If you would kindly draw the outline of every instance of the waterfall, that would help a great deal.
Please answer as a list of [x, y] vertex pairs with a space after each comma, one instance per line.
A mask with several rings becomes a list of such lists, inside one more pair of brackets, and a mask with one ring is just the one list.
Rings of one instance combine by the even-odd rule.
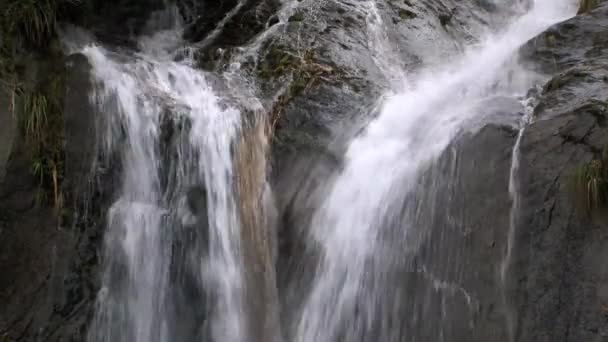
[[138, 53], [114, 52], [94, 44], [84, 47], [82, 53], [89, 58], [96, 87], [91, 99], [97, 104], [103, 138], [101, 152], [102, 159], [117, 166], [118, 196], [107, 214], [107, 230], [105, 234], [104, 271], [95, 314], [89, 333], [89, 342], [159, 342], [205, 340], [236, 342], [246, 340], [243, 307], [243, 271], [240, 243], [240, 225], [235, 193], [235, 174], [232, 151], [240, 130], [241, 112], [224, 101], [212, 89], [208, 76], [195, 68], [190, 58], [175, 62], [180, 43], [181, 28], [176, 14], [172, 11], [175, 24], [140, 39], [140, 49]]
[[[481, 40], [478, 45], [470, 47], [461, 58], [445, 63], [443, 67], [425, 70], [414, 80], [409, 80], [403, 90], [385, 100], [377, 118], [370, 123], [363, 133], [351, 142], [345, 154], [345, 164], [314, 216], [311, 229], [314, 242], [322, 248], [322, 254], [311, 290], [300, 311], [300, 318], [293, 333], [297, 342], [371, 341], [401, 341], [402, 334], [390, 331], [392, 305], [398, 306], [399, 298], [390, 298], [391, 293], [384, 293], [382, 283], [388, 281], [386, 264], [397, 261], [387, 260], [383, 248], [384, 226], [404, 212], [403, 207], [414, 208], [417, 200], [414, 191], [420, 176], [458, 135], [470, 129], [484, 114], [483, 103], [499, 96], [522, 97], [537, 78], [518, 64], [517, 51], [525, 43], [551, 25], [567, 18], [576, 12], [575, 0], [535, 0], [526, 13], [510, 22], [507, 27]], [[425, 227], [412, 227], [413, 219], [406, 217], [403, 225], [399, 228], [406, 241], [413, 228], [420, 230]], [[416, 247], [406, 244], [404, 254]]]
[[[262, 226], [272, 224], [264, 211], [270, 208], [272, 193], [265, 181], [266, 133], [263, 119], [248, 133], [240, 110], [229, 100], [246, 98], [260, 106], [255, 91], [230, 84], [240, 78], [240, 64], [263, 48], [267, 38], [280, 29], [273, 25], [239, 50], [225, 76], [228, 86], [244, 93], [224, 97], [212, 84], [222, 76], [197, 70], [190, 50], [181, 39], [182, 25], [174, 8], [156, 15], [150, 29], [153, 33], [139, 37], [137, 50], [114, 50], [99, 44], [88, 44], [79, 50], [90, 61], [95, 88], [90, 100], [98, 106], [98, 127], [101, 137], [98, 161], [102, 171], [110, 172], [118, 190], [107, 215], [102, 282], [88, 336], [88, 342], [153, 342], [194, 341], [239, 342], [260, 340], [259, 336], [276, 336], [262, 340], [280, 340], [279, 318], [259, 304], [278, 306], [270, 288], [275, 282], [272, 267], [274, 252]], [[480, 121], [487, 120], [484, 105], [500, 97], [520, 99], [540, 78], [521, 66], [517, 59], [518, 48], [551, 25], [575, 14], [575, 0], [532, 0], [532, 7], [474, 45], [470, 45], [461, 56], [410, 75], [399, 64], [398, 48], [392, 45], [377, 2], [365, 2], [357, 8], [365, 14], [367, 44], [373, 52], [371, 59], [391, 87], [368, 126], [347, 146], [342, 169], [327, 189], [310, 223], [311, 241], [322, 252], [313, 279], [295, 314], [296, 322], [287, 334], [293, 342], [381, 341], [398, 342], [409, 333], [399, 323], [400, 308], [407, 300], [390, 291], [391, 265], [411, 261], [397, 260], [387, 244], [396, 225], [403, 241], [400, 256], [414, 256], [418, 248], [414, 234], [427, 229], [414, 219], [419, 203], [420, 180], [455, 139], [476, 128]], [[504, 259], [496, 277], [505, 285], [508, 275], [519, 207], [517, 176], [520, 144], [525, 131], [525, 117], [514, 145], [509, 190], [512, 201], [511, 218]], [[434, 276], [424, 265], [419, 267], [436, 289], [461, 293], [469, 306], [473, 300], [466, 288]], [[196, 49], [207, 45], [246, 2], [240, 2]], [[292, 2], [284, 6], [278, 17], [283, 24], [298, 4]], [[505, 308], [506, 324], [514, 340], [514, 312]], [[264, 326], [254, 327], [255, 315], [267, 315]], [[438, 326], [440, 340], [448, 338]], [[432, 208], [434, 214], [442, 215], [441, 208]], [[508, 308], [506, 289], [503, 304]]]

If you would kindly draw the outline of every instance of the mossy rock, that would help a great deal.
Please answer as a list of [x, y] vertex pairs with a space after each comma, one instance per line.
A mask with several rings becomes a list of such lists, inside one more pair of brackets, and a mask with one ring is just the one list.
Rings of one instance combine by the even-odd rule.
[[554, 76], [546, 85], [544, 89], [545, 93], [553, 91], [560, 89], [578, 79], [583, 80], [591, 75], [585, 71], [577, 70], [571, 70], [564, 73]]
[[417, 16], [415, 12], [405, 9], [400, 9], [399, 12], [399, 16], [402, 20], [406, 20], [416, 18]]
[[267, 51], [258, 67], [258, 75], [261, 79], [268, 80], [277, 79], [291, 71], [298, 69], [301, 60], [285, 46], [281, 45], [270, 45], [266, 51]]
[[292, 15], [288, 20], [290, 22], [300, 22], [304, 21], [305, 17], [305, 15], [303, 11], [299, 11]]

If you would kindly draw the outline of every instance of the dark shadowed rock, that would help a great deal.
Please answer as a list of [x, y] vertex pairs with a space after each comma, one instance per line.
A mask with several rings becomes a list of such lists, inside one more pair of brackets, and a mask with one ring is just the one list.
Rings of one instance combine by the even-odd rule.
[[77, 55], [68, 59], [64, 113], [65, 135], [65, 177], [62, 191], [64, 203], [62, 212], [56, 212], [48, 202], [37, 200], [42, 191], [38, 179], [31, 174], [31, 162], [22, 138], [17, 139], [12, 149], [4, 181], [0, 183], [0, 225], [2, 229], [0, 241], [0, 300], [3, 304], [0, 308], [0, 335], [5, 336], [11, 341], [84, 341], [85, 328], [97, 290], [97, 253], [103, 218], [97, 211], [103, 207], [103, 192], [111, 188], [112, 182], [104, 181], [104, 190], [93, 190], [90, 169], [94, 165], [95, 135], [95, 112], [86, 95], [90, 89], [90, 77], [86, 60]]
[[575, 211], [576, 204], [569, 187], [574, 169], [600, 155], [608, 142], [606, 126], [608, 92], [607, 73], [608, 59], [604, 52], [608, 47], [608, 4], [604, 4], [594, 11], [555, 26], [533, 41], [524, 50], [525, 55], [554, 76], [545, 87], [535, 114], [536, 121], [528, 128], [522, 142], [521, 180], [522, 184], [522, 210], [517, 232], [512, 286], [516, 289], [518, 313], [518, 341], [605, 341], [608, 337], [608, 318], [606, 289], [608, 285], [608, 231], [606, 226], [592, 222]]
[[15, 117], [11, 110], [11, 95], [7, 93], [3, 88], [0, 92], [0, 170], [0, 183], [2, 183], [6, 172], [6, 166], [12, 150], [14, 140], [17, 135], [17, 129]]

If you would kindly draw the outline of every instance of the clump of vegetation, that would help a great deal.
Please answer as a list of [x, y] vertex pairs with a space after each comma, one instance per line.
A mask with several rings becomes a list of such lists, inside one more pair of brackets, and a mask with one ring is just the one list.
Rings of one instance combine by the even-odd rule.
[[77, 2], [77, 0], [6, 0], [2, 6], [2, 16], [3, 32], [8, 33], [12, 33], [14, 38], [22, 39], [38, 45], [43, 44], [45, 40], [54, 35], [57, 24], [57, 20], [60, 7], [67, 3], [72, 4]]
[[258, 70], [259, 77], [264, 80], [274, 80], [285, 77], [289, 79], [289, 84], [275, 102], [271, 112], [271, 130], [274, 130], [282, 113], [287, 105], [297, 96], [317, 83], [322, 81], [331, 82], [341, 75], [333, 67], [321, 63], [316, 60], [313, 50], [305, 50], [297, 54], [290, 52], [287, 48], [280, 46], [274, 46], [270, 48]]
[[415, 13], [412, 11], [405, 9], [400, 9], [398, 15], [399, 13], [399, 17], [403, 20], [411, 19], [416, 17], [416, 13]]
[[576, 205], [578, 210], [588, 216], [608, 206], [608, 148], [600, 158], [594, 160], [575, 169], [570, 182], [571, 191], [574, 196]]
[[288, 20], [290, 22], [300, 22], [304, 21], [305, 17], [304, 12], [300, 11], [301, 12], [297, 12], [291, 16]]
[[[1, 0], [0, 5], [0, 84], [2, 91], [10, 96], [10, 110], [16, 118], [31, 161], [31, 172], [40, 179], [41, 198], [45, 198], [47, 193], [51, 192], [55, 206], [59, 209], [61, 205], [60, 184], [63, 171], [63, 129], [62, 106], [64, 87], [64, 73], [61, 67], [61, 52], [52, 46], [57, 42], [56, 35], [57, 26], [63, 9], [78, 4], [80, 0]], [[41, 65], [46, 65], [39, 73], [35, 70]]]
[[[63, 171], [63, 162], [64, 158], [63, 147], [64, 136], [63, 131], [62, 96], [53, 92], [48, 87], [23, 94], [20, 99], [20, 106], [19, 125], [28, 149], [29, 156], [32, 162], [31, 172], [38, 178], [41, 190], [50, 190], [40, 192], [41, 200], [47, 199], [47, 191], [52, 195], [52, 201], [57, 209], [61, 209], [62, 201], [60, 187]], [[60, 76], [56, 76], [58, 90], [64, 85]]]
[[599, 5], [601, 0], [579, 0], [579, 9], [578, 14], [582, 14], [587, 13], [591, 11]]
[[266, 80], [272, 80], [287, 75], [292, 71], [297, 69], [300, 63], [300, 58], [286, 47], [281, 45], [273, 45], [268, 48], [267, 52], [257, 70], [259, 78]]

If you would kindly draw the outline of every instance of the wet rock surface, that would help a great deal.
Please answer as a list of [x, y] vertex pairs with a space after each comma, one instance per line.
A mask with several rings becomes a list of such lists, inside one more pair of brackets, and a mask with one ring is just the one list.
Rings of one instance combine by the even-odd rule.
[[[284, 163], [291, 164], [295, 155], [328, 155], [330, 159], [340, 158], [344, 143], [368, 121], [380, 95], [391, 86], [392, 70], [387, 70], [387, 64], [396, 63], [395, 67], [414, 72], [425, 65], [431, 65], [459, 53], [465, 44], [472, 39], [471, 33], [478, 33], [491, 21], [499, 21], [493, 10], [456, 1], [444, 2], [434, 1], [376, 2], [377, 16], [370, 2], [304, 1], [291, 12], [287, 23], [261, 47], [259, 59], [254, 66], [255, 74], [262, 89], [262, 96], [275, 100], [269, 109], [275, 127], [272, 164], [281, 177], [293, 177], [281, 171]], [[393, 47], [391, 51], [380, 50], [385, 43]], [[440, 24], [442, 16], [449, 16], [451, 21]], [[385, 42], [373, 42], [381, 37]], [[403, 11], [411, 14], [404, 18]]]
[[[104, 218], [97, 210], [103, 208], [103, 193], [112, 187], [112, 182], [101, 176], [97, 178], [104, 187], [92, 185], [91, 171], [96, 141], [94, 132], [95, 122], [93, 109], [89, 104], [87, 96], [71, 96], [64, 104], [64, 116], [66, 129], [65, 144], [66, 181], [62, 190], [64, 205], [60, 212], [46, 201], [39, 199], [42, 192], [38, 178], [33, 175], [29, 155], [22, 138], [16, 138], [6, 169], [6, 176], [0, 186], [0, 224], [2, 228], [0, 242], [0, 300], [3, 304], [0, 310], [0, 336], [10, 341], [57, 341], [61, 340], [82, 341], [85, 337], [84, 327], [88, 320], [98, 288], [97, 256]], [[67, 60], [69, 70], [65, 90], [71, 94], [78, 94], [90, 88], [87, 61], [77, 56]], [[21, 136], [15, 126], [14, 136]]]
[[[594, 11], [555, 26], [522, 48], [522, 58], [530, 67], [552, 76], [539, 97], [533, 123], [527, 129], [521, 144], [521, 169], [517, 179], [522, 190], [521, 209], [511, 218], [512, 199], [508, 188], [513, 149], [517, 133], [512, 123], [484, 127], [477, 133], [458, 139], [428, 174], [420, 202], [443, 213], [421, 211], [420, 222], [432, 228], [418, 237], [418, 253], [403, 266], [395, 266], [392, 293], [402, 294], [401, 299], [417, 294], [395, 318], [403, 327], [403, 335], [430, 342], [447, 335], [451, 341], [602, 341], [607, 338], [606, 281], [606, 228], [576, 216], [567, 185], [574, 168], [600, 155], [608, 142], [605, 126], [607, 84], [605, 72], [607, 4]], [[316, 179], [327, 179], [340, 167], [341, 143], [332, 129], [345, 121], [357, 128], [356, 120], [365, 122], [373, 104], [367, 101], [388, 85], [369, 80], [382, 79], [382, 72], [365, 51], [364, 38], [342, 25], [334, 30], [320, 31], [327, 38], [314, 48], [323, 63], [359, 77], [337, 83], [343, 88], [333, 88], [330, 83], [306, 90], [290, 104], [279, 119], [274, 154], [277, 188], [283, 208], [283, 224], [279, 239], [282, 247], [278, 267], [279, 279], [300, 279], [299, 283], [311, 283], [306, 270], [314, 266], [310, 246], [302, 245], [313, 209], [320, 201], [302, 194], [313, 194], [324, 181], [312, 181], [299, 170], [313, 159], [317, 168], [307, 171]], [[288, 282], [279, 284], [286, 309], [299, 306], [304, 289]], [[426, 61], [432, 63], [420, 50], [410, 49], [410, 54], [399, 52], [407, 68], [414, 69]], [[424, 18], [413, 5], [405, 9], [392, 24], [399, 25]], [[323, 13], [340, 12], [338, 4], [327, 3]], [[353, 88], [360, 91], [350, 93], [343, 106], [340, 96]], [[301, 191], [284, 191], [291, 180]], [[331, 98], [332, 109], [317, 107]], [[396, 249], [411, 243], [395, 239]], [[354, 103], [353, 111], [347, 114], [343, 109]], [[407, 32], [391, 29], [405, 39]], [[346, 52], [338, 56], [331, 53], [341, 49]], [[375, 338], [383, 338], [379, 326]], [[458, 47], [452, 40], [444, 46]], [[332, 158], [319, 157], [319, 150]], [[394, 304], [392, 296], [384, 305]], [[348, 50], [337, 42], [347, 42]], [[490, 2], [485, 9], [496, 9]], [[307, 138], [295, 142], [297, 135]], [[447, 19], [436, 18], [440, 24]], [[513, 244], [508, 242], [512, 232]]]
[[513, 285], [518, 313], [518, 341], [605, 341], [608, 337], [608, 318], [606, 290], [608, 283], [608, 232], [606, 224], [589, 219], [575, 211], [574, 200], [569, 185], [575, 168], [599, 156], [608, 144], [608, 132], [605, 127], [608, 87], [606, 67], [608, 63], [606, 56], [608, 29], [608, 4], [604, 3], [589, 14], [579, 16], [552, 28], [524, 48], [524, 55], [554, 75], [545, 87], [540, 103], [535, 113], [535, 121], [527, 130], [522, 143], [521, 177], [523, 196], [521, 216], [519, 220], [514, 256]]

